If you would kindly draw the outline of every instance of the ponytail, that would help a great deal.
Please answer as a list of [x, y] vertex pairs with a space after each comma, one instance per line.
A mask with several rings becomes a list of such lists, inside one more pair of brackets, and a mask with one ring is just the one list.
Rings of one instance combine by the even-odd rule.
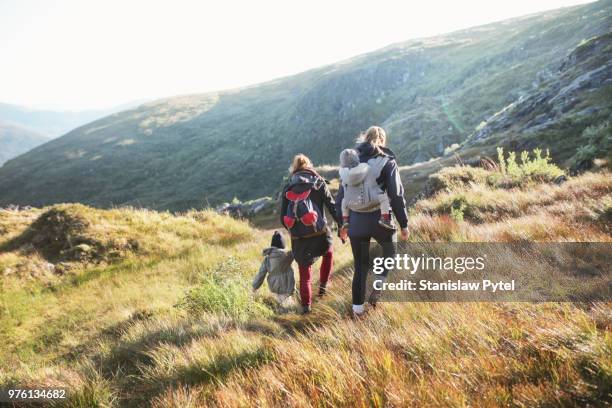
[[294, 173], [305, 169], [312, 169], [313, 167], [312, 161], [305, 155], [300, 153], [295, 156], [292, 163], [291, 167], [289, 169], [290, 173]]

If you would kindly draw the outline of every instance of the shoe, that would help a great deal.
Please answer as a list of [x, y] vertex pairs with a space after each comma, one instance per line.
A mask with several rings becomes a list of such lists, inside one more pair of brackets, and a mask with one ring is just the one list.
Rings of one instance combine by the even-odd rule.
[[302, 306], [301, 315], [305, 315], [311, 313], [311, 305], [304, 305], [306, 306]]
[[386, 229], [391, 230], [395, 230], [397, 229], [390, 220], [386, 220], [381, 218], [378, 222], [379, 225]]
[[365, 312], [363, 313], [357, 313], [353, 311], [352, 310], [350, 317], [351, 319], [355, 321], [359, 321], [365, 318], [366, 314]]
[[318, 295], [319, 298], [323, 297], [327, 294], [327, 290], [326, 286], [321, 286], [320, 284], [319, 288]]
[[351, 317], [354, 319], [358, 319], [362, 318], [365, 314], [365, 310], [366, 312], [364, 305], [354, 305], [352, 306], [352, 310]]
[[374, 307], [376, 307], [377, 304], [380, 299], [382, 292], [383, 291], [374, 289], [370, 294], [369, 298], [368, 299], [368, 303], [369, 303]]

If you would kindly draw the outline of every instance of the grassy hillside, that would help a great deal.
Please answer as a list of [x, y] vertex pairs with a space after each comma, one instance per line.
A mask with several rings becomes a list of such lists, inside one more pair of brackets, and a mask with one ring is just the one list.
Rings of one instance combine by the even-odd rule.
[[46, 136], [12, 124], [0, 121], [0, 167], [7, 161], [49, 140]]
[[[81, 205], [58, 205], [38, 210], [0, 212], [0, 335], [5, 340], [0, 347], [0, 385], [60, 385], [69, 387], [72, 396], [65, 406], [183, 406], [589, 406], [612, 403], [611, 304], [441, 303], [386, 303], [357, 322], [349, 318], [351, 269], [349, 247], [336, 242], [336, 271], [329, 297], [315, 302], [313, 314], [306, 318], [278, 313], [267, 292], [249, 295], [249, 282], [258, 267], [261, 249], [268, 244], [270, 233], [207, 211], [178, 215], [131, 209], [100, 210]], [[450, 167], [432, 176], [429, 197], [419, 201], [411, 213], [412, 240], [471, 241], [612, 241], [612, 178], [608, 172], [588, 173], [559, 184], [551, 182], [561, 170], [543, 158], [514, 166], [506, 153], [506, 164], [492, 168]]]
[[[39, 206], [60, 202], [77, 201], [97, 206], [130, 205], [161, 209], [183, 210], [234, 198], [249, 199], [271, 194], [279, 184], [294, 152], [307, 152], [318, 164], [335, 163], [340, 149], [350, 145], [357, 134], [372, 124], [381, 124], [389, 130], [391, 146], [399, 154], [404, 165], [442, 155], [447, 147], [466, 140], [482, 122], [513, 102], [542, 88], [559, 82], [556, 73], [571, 53], [585, 41], [609, 32], [612, 18], [612, 5], [609, 0], [518, 18], [435, 37], [399, 43], [346, 61], [248, 88], [201, 95], [191, 95], [161, 100], [93, 122], [30, 152], [0, 169], [0, 204], [29, 204]], [[605, 93], [591, 103], [592, 107], [609, 106]], [[582, 118], [593, 125], [598, 120], [592, 112]], [[553, 147], [553, 140], [547, 140], [543, 147]], [[606, 51], [598, 63], [605, 63]]]

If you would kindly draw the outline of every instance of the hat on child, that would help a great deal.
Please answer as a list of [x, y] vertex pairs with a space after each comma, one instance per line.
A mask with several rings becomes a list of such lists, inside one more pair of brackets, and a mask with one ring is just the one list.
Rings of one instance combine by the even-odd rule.
[[285, 242], [283, 236], [277, 231], [275, 231], [272, 238], [271, 245], [273, 247], [279, 248], [280, 249], [284, 249], [285, 247]]

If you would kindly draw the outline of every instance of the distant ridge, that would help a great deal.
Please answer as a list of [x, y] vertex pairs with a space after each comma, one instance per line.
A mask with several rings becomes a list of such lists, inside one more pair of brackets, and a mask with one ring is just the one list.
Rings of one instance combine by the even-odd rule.
[[[443, 155], [448, 146], [463, 143], [484, 127], [494, 129], [492, 118], [506, 107], [568, 79], [558, 73], [567, 57], [590, 38], [605, 36], [612, 26], [612, 6], [609, 0], [556, 10], [490, 24], [445, 35], [399, 43], [349, 60], [255, 86], [235, 90], [162, 99], [92, 122], [8, 162], [0, 171], [0, 204], [26, 204], [38, 206], [54, 203], [76, 201], [98, 206], [131, 205], [162, 209], [180, 210], [214, 204], [234, 198], [249, 199], [271, 194], [277, 189], [293, 155], [298, 152], [308, 153], [317, 164], [336, 163], [339, 150], [351, 145], [358, 133], [372, 124], [380, 124], [388, 130], [391, 147], [405, 165]], [[570, 102], [553, 120], [564, 120], [563, 148], [557, 153], [554, 134], [546, 133], [555, 127], [528, 132], [529, 144], [540, 144], [551, 149], [555, 159], [566, 160], [582, 142], [571, 138], [610, 113], [610, 83], [604, 81], [586, 97], [581, 92], [580, 120], [570, 120], [578, 113]], [[475, 149], [484, 149], [506, 141], [525, 129], [512, 126], [478, 139]], [[586, 66], [574, 64], [571, 75], [580, 74]], [[605, 65], [607, 54], [590, 62]]]

